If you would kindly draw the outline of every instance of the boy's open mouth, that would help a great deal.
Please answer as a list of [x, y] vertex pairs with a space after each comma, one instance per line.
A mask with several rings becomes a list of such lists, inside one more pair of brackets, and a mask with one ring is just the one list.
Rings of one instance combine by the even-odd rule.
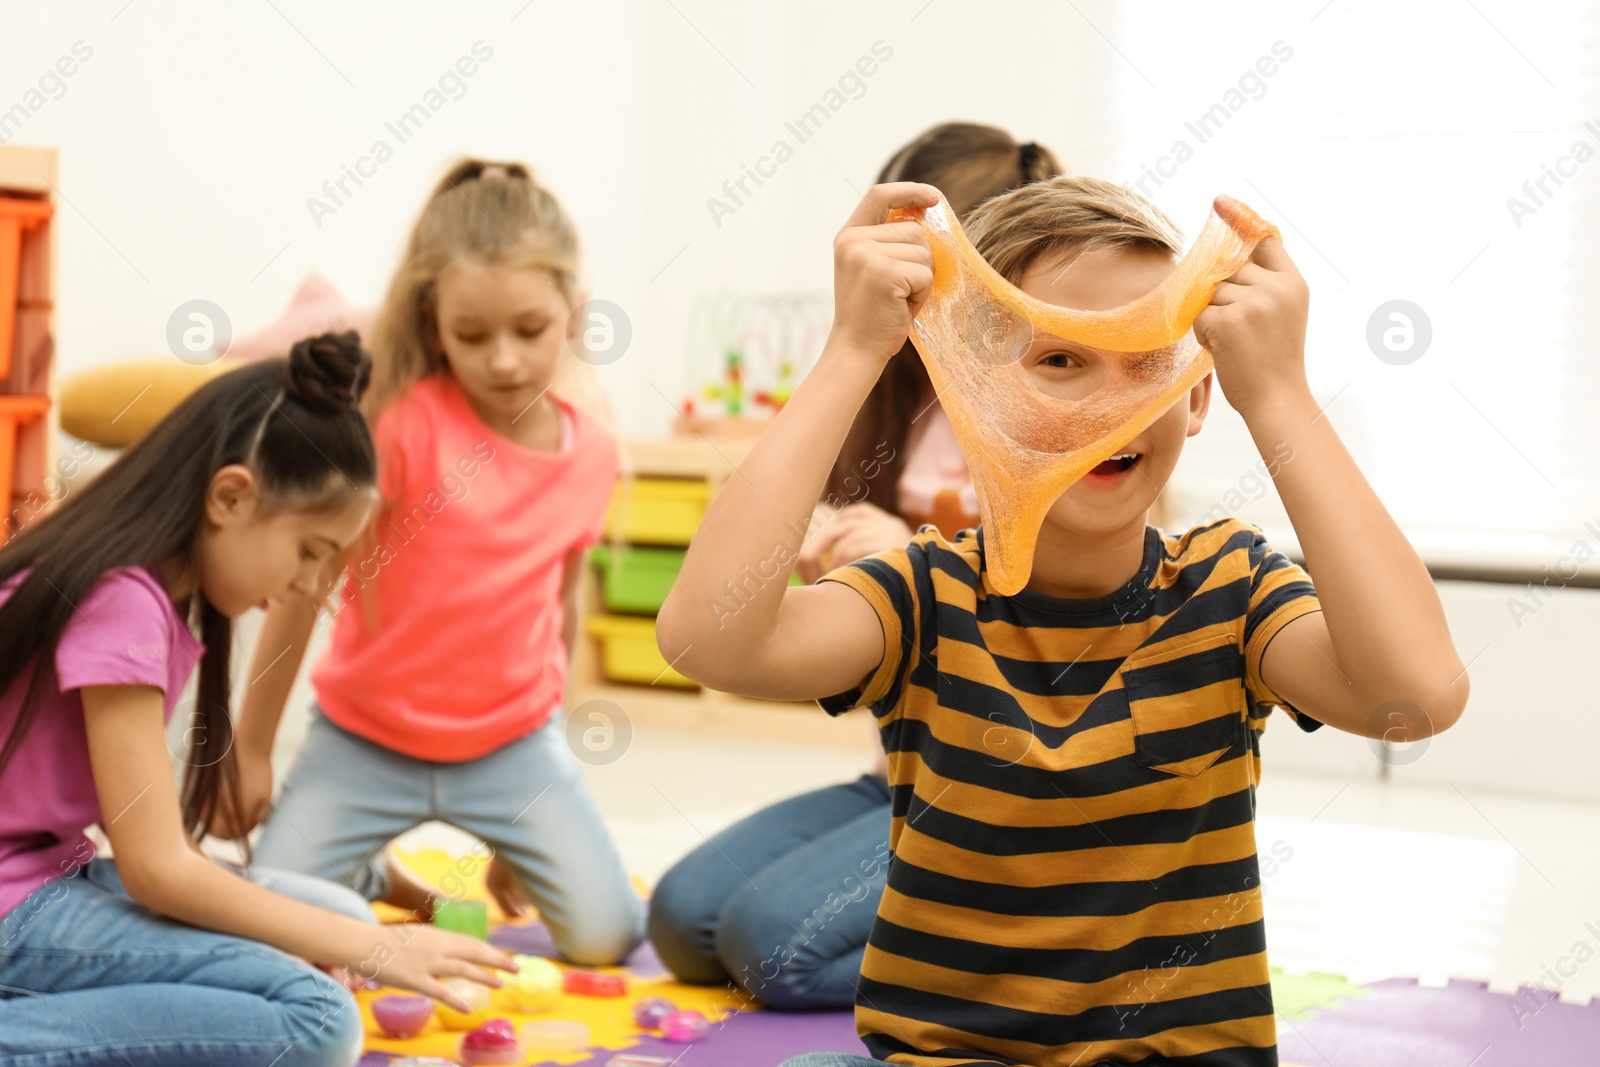
[[1123, 473], [1133, 468], [1142, 457], [1140, 453], [1120, 453], [1090, 469], [1089, 474], [1100, 476], [1111, 476]]

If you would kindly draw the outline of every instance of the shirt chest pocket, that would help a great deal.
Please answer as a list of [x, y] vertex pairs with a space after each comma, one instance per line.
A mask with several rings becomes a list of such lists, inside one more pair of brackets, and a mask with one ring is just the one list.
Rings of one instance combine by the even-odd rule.
[[1187, 643], [1165, 643], [1153, 649], [1137, 651], [1123, 665], [1122, 676], [1132, 724], [1135, 760], [1139, 765], [1181, 777], [1197, 777], [1234, 749], [1247, 743], [1247, 728], [1243, 702], [1243, 658], [1234, 633], [1218, 633]]

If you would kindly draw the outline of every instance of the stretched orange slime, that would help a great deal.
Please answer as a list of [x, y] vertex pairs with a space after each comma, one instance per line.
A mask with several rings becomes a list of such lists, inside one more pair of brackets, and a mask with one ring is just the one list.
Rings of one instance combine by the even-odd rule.
[[[935, 206], [894, 210], [889, 218], [918, 220], [928, 237], [934, 260], [932, 290], [913, 322], [913, 340], [960, 443], [976, 488], [990, 585], [1003, 596], [1021, 591], [1031, 574], [1037, 538], [1049, 507], [1085, 473], [1114, 455], [1185, 395], [1213, 367], [1211, 356], [1195, 339], [1190, 328], [1222, 282], [1246, 263], [1259, 241], [1280, 232], [1240, 201], [1220, 195], [1195, 242], [1161, 285], [1132, 302], [1104, 311], [1084, 311], [1047, 304], [1024, 293], [994, 270], [974, 249], [942, 195]], [[1081, 397], [1043, 393], [1019, 362], [1042, 334], [1095, 352], [1083, 379], [1094, 388]]]

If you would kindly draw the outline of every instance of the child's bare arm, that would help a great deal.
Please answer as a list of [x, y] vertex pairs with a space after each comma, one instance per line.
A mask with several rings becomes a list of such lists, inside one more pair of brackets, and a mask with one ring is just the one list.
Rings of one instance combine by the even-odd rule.
[[237, 743], [255, 753], [270, 756], [280, 719], [302, 663], [314, 629], [319, 608], [306, 597], [271, 604], [265, 615], [249, 668], [249, 682], [241, 700]]
[[1316, 404], [1304, 375], [1304, 342], [1308, 297], [1305, 283], [1277, 239], [1263, 241], [1250, 262], [1222, 286], [1195, 325], [1197, 337], [1213, 352], [1223, 393], [1244, 418], [1261, 455], [1280, 454], [1281, 442], [1292, 448], [1292, 459], [1275, 465], [1274, 481], [1297, 535], [1323, 610], [1297, 618], [1272, 638], [1259, 665], [1263, 681], [1297, 709], [1322, 722], [1348, 732], [1399, 741], [1419, 738], [1449, 727], [1459, 718], [1468, 697], [1468, 682], [1430, 575]]
[[271, 807], [274, 780], [271, 759], [278, 726], [302, 664], [320, 612], [342, 573], [351, 553], [335, 555], [326, 563], [318, 596], [286, 598], [270, 605], [259, 633], [249, 669], [248, 681], [237, 712], [234, 749], [244, 812], [234, 813], [225, 805], [214, 822], [211, 831], [221, 838], [235, 839], [243, 837], [266, 819]]
[[491, 969], [516, 970], [508, 956], [476, 940], [427, 927], [388, 928], [367, 923], [276, 894], [214, 864], [194, 847], [183, 826], [178, 796], [172, 778], [163, 725], [163, 696], [159, 688], [137, 685], [88, 686], [80, 690], [92, 772], [102, 811], [102, 826], [114, 849], [116, 869], [130, 898], [153, 912], [205, 929], [256, 940], [318, 963], [349, 967], [369, 977], [422, 992], [463, 1009], [470, 1005], [443, 984], [444, 977], [459, 976], [498, 986]]
[[682, 571], [657, 620], [657, 639], [663, 653], [683, 674], [716, 688], [771, 699], [814, 699], [839, 693], [860, 683], [883, 660], [883, 632], [874, 610], [859, 594], [838, 583], [790, 588], [786, 583], [827, 476], [858, 410], [889, 357], [901, 347], [932, 280], [931, 253], [917, 223], [883, 223], [890, 208], [929, 205], [936, 199], [928, 186], [899, 183], [872, 188], [835, 239], [835, 321], [818, 362], [715, 500], [692, 542]]

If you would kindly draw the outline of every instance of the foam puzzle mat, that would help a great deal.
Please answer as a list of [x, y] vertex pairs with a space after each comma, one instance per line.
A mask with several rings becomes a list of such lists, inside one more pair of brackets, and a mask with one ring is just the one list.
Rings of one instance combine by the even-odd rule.
[[[1523, 989], [1513, 993], [1492, 992], [1482, 983], [1454, 980], [1438, 988], [1402, 978], [1359, 985], [1332, 973], [1289, 974], [1274, 967], [1271, 977], [1283, 1067], [1521, 1067], [1525, 1065], [1600, 1063], [1600, 1004], [1572, 1005], [1546, 990]], [[723, 987], [690, 986], [674, 981], [646, 943], [620, 967], [598, 970], [627, 976], [628, 994], [610, 999], [564, 994], [550, 1011], [528, 1016], [494, 1006], [484, 1018], [506, 1018], [518, 1026], [535, 1019], [573, 1019], [589, 1026], [590, 1045], [585, 1050], [525, 1059], [526, 1064], [605, 1066], [619, 1054], [658, 1057], [680, 1067], [775, 1067], [790, 1057], [815, 1050], [865, 1054], [850, 1011], [796, 1013], [762, 1010]], [[360, 1067], [381, 1067], [406, 1056], [432, 1056], [456, 1063], [461, 1032], [443, 1029], [435, 1019], [415, 1037], [403, 1040], [385, 1038], [372, 1019], [371, 1002], [389, 989], [358, 992], [368, 1037]], [[712, 1019], [711, 1032], [694, 1044], [672, 1044], [633, 1024], [632, 1005], [640, 998], [660, 996]], [[555, 958], [554, 945], [537, 917], [507, 921], [490, 905], [497, 918], [489, 940], [506, 951]], [[451, 862], [443, 852], [421, 851], [401, 854], [407, 865], [432, 882]], [[480, 875], [465, 893], [469, 899], [488, 900]], [[380, 918], [396, 920], [402, 913], [379, 906]]]

